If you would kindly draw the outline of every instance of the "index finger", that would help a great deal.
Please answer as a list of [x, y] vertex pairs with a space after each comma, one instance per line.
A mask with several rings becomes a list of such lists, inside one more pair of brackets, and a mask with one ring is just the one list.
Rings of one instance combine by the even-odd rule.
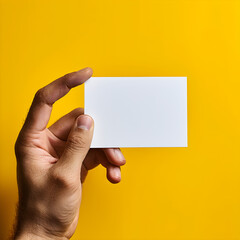
[[63, 76], [37, 91], [34, 98], [24, 125], [27, 129], [40, 131], [45, 129], [48, 123], [51, 114], [52, 106], [57, 100], [61, 98], [69, 92], [71, 88], [75, 87], [82, 84], [92, 76], [92, 68], [85, 68], [79, 71], [70, 73]]

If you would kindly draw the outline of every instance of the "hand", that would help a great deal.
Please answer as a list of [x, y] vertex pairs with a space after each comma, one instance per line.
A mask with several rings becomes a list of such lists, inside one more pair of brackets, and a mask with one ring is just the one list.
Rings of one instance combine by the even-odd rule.
[[19, 193], [19, 199], [18, 214], [14, 239], [70, 239], [76, 228], [78, 220], [81, 197], [82, 184], [89, 170], [101, 164], [107, 169], [107, 177], [110, 182], [115, 183], [119, 182], [121, 178], [120, 166], [125, 164], [125, 160], [120, 149], [93, 149], [89, 150], [92, 138], [94, 125], [93, 120], [90, 116], [83, 115], [83, 109], [80, 108], [76, 109], [64, 116], [47, 129], [46, 127], [50, 117], [53, 103], [69, 92], [71, 88], [75, 87], [83, 83], [92, 76], [92, 69], [86, 68], [79, 71], [68, 74], [54, 81], [37, 92], [34, 99], [25, 122], [16, 142], [15, 149], [17, 160], [17, 174]]

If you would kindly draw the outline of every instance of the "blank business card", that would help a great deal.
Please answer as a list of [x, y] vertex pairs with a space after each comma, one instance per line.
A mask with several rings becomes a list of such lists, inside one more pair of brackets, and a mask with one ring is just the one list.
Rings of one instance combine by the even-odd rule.
[[91, 148], [129, 147], [187, 147], [187, 77], [91, 77], [85, 84], [85, 113], [91, 116], [94, 120], [94, 133]]

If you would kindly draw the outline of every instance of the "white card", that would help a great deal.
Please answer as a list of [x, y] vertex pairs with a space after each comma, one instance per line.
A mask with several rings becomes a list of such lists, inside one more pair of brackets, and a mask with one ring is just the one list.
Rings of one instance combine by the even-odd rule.
[[187, 147], [187, 77], [91, 77], [85, 84], [85, 113], [91, 116], [94, 120], [94, 133], [91, 148], [128, 147]]

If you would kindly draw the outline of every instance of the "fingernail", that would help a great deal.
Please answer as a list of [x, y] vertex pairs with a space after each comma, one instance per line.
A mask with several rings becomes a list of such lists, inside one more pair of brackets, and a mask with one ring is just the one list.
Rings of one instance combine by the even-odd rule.
[[90, 116], [86, 115], [82, 115], [78, 117], [77, 122], [77, 127], [84, 130], [89, 130], [91, 128], [92, 124], [92, 118]]
[[84, 68], [78, 71], [79, 72], [89, 71], [92, 70], [90, 67], [85, 67], [87, 68]]

